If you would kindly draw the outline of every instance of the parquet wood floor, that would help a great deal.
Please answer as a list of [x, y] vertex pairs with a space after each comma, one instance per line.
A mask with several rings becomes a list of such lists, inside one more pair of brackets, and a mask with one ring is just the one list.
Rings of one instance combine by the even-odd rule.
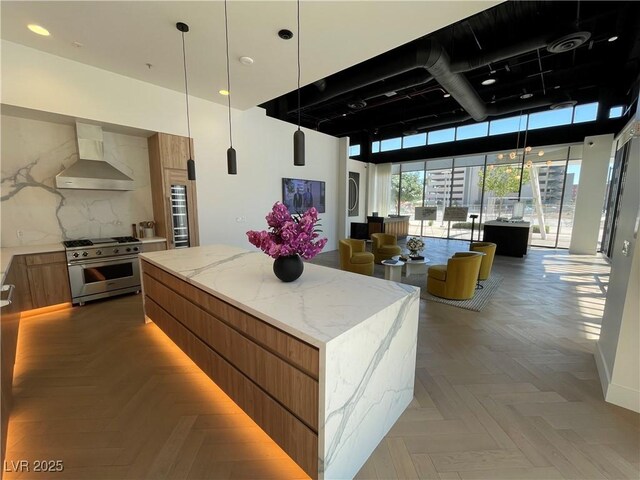
[[[480, 313], [422, 300], [414, 401], [358, 474], [358, 479], [640, 479], [640, 415], [604, 402], [592, 353], [598, 336], [610, 268], [600, 257], [572, 256], [563, 251], [534, 248], [524, 260], [497, 256], [493, 269], [505, 279], [487, 307]], [[9, 428], [7, 460], [62, 459], [66, 468], [62, 473], [5, 472], [5, 478], [102, 479], [151, 479], [304, 478], [304, 473], [216, 388], [154, 325], [143, 325], [140, 296], [129, 296], [23, 320], [21, 327], [15, 377], [15, 407]], [[428, 239], [426, 256], [442, 263], [453, 252], [467, 248], [463, 242]], [[315, 258], [313, 262], [337, 267], [337, 252], [326, 252]]]

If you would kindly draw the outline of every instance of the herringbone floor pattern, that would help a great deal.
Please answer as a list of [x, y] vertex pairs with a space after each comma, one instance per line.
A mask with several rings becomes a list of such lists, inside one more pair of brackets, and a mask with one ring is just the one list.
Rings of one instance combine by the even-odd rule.
[[[422, 300], [414, 401], [358, 474], [359, 479], [425, 478], [484, 479], [638, 479], [640, 475], [640, 416], [604, 402], [592, 353], [599, 331], [609, 270], [605, 261], [595, 257], [571, 256], [562, 251], [533, 249], [524, 260], [497, 256], [494, 269], [505, 277], [500, 290], [480, 313]], [[15, 409], [10, 423], [7, 460], [63, 459], [66, 468], [61, 474], [6, 473], [4, 478], [137, 479], [190, 478], [205, 479], [248, 478], [295, 479], [305, 475], [152, 325], [143, 325], [140, 296], [130, 296], [29, 319], [22, 322], [15, 381]], [[451, 253], [467, 248], [464, 243], [429, 239], [425, 255], [442, 263]], [[336, 251], [316, 256], [315, 263], [337, 266]]]

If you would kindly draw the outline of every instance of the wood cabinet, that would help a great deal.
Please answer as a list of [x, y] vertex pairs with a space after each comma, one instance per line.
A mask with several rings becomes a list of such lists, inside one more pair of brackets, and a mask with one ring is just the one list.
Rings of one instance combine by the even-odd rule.
[[[189, 157], [189, 138], [161, 133], [157, 133], [148, 139], [152, 201], [157, 235], [167, 238], [167, 248], [172, 248], [199, 245], [196, 183], [187, 179], [187, 161]], [[191, 149], [193, 153], [193, 143], [191, 139]]]
[[[17, 256], [12, 259], [3, 284], [14, 286], [12, 296], [12, 303], [2, 308], [0, 319], [0, 356], [1, 410], [0, 414], [1, 426], [1, 461], [4, 466], [9, 416], [12, 405], [12, 385], [20, 318], [20, 313], [31, 308], [31, 300], [25, 260], [23, 256]], [[7, 293], [3, 293], [3, 298], [6, 298]]]
[[32, 309], [69, 302], [71, 298], [65, 252], [52, 252], [47, 253], [13, 256], [3, 284], [13, 286], [12, 303], [2, 308], [0, 319], [0, 341], [1, 409], [1, 435], [2, 463], [5, 457], [8, 424], [12, 403], [12, 383], [21, 313]]
[[510, 256], [515, 257], [522, 257], [527, 254], [530, 232], [530, 225], [528, 222], [520, 223], [511, 223], [505, 222], [492, 221], [484, 223], [483, 230], [483, 241], [497, 244], [496, 251], [496, 255]]
[[142, 251], [145, 252], [150, 252], [166, 250], [167, 248], [166, 242], [148, 242], [150, 243], [145, 242], [142, 246]]
[[53, 252], [25, 256], [28, 281], [30, 289], [32, 308], [39, 308], [62, 303], [71, 302], [71, 297], [68, 273], [66, 262], [66, 257], [64, 252]]
[[319, 384], [319, 349], [300, 340], [160, 269], [146, 261], [141, 260], [145, 298], [145, 313], [240, 407], [313, 478], [318, 476]]

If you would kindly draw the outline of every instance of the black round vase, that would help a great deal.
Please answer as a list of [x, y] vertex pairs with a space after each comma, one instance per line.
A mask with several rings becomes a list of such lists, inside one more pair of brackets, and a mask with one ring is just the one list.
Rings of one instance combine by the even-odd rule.
[[274, 274], [283, 282], [291, 282], [299, 278], [303, 272], [304, 264], [300, 256], [296, 254], [296, 255], [278, 257], [274, 260], [273, 267]]

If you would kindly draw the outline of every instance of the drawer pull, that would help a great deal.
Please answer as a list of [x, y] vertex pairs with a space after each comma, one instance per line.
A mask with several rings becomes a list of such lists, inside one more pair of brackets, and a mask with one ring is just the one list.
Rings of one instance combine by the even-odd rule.
[[0, 300], [0, 307], [4, 307], [9, 305], [12, 303], [12, 299], [13, 293], [15, 289], [15, 285], [9, 284], [5, 285], [3, 285], [1, 289], [2, 292], [6, 292], [8, 291], [9, 293], [6, 299], [4, 299]]

